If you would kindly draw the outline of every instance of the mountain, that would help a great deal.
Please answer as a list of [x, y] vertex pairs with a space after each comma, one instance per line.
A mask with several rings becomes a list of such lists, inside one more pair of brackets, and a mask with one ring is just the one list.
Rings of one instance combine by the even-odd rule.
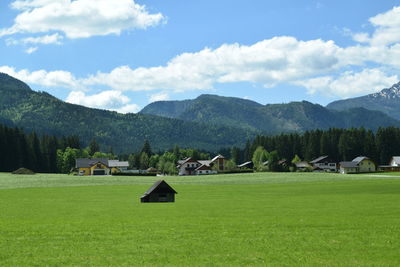
[[268, 134], [278, 134], [282, 132], [294, 132], [315, 129], [362, 127], [375, 130], [382, 126], [400, 126], [400, 122], [378, 111], [372, 111], [362, 108], [356, 108], [344, 111], [336, 111], [328, 109], [320, 105], [311, 103], [306, 101], [298, 102], [293, 102], [286, 104], [274, 104], [262, 105], [253, 101], [237, 98], [212, 95], [202, 95], [193, 100], [175, 101], [163, 101], [155, 102], [150, 104], [140, 111], [141, 114], [149, 114], [169, 117], [183, 120], [238, 127], [252, 131], [261, 131]]
[[352, 108], [358, 107], [362, 107], [371, 110], [375, 110], [380, 111], [395, 119], [400, 120], [400, 82], [392, 86], [392, 87], [384, 89], [380, 92], [359, 97], [336, 101], [333, 102], [327, 105], [327, 108], [335, 110], [346, 110]]
[[241, 128], [221, 125], [214, 125], [144, 114], [121, 114], [109, 111], [89, 108], [64, 102], [44, 92], [34, 92], [24, 83], [6, 74], [0, 73], [0, 122], [12, 126], [20, 127], [28, 131], [34, 130], [39, 133], [44, 133], [58, 136], [77, 135], [86, 146], [94, 136], [106, 151], [111, 145], [116, 153], [131, 152], [139, 150], [147, 138], [151, 144], [154, 151], [169, 149], [176, 144], [182, 147], [188, 147], [202, 149], [210, 151], [216, 151], [220, 148], [243, 144], [249, 138], [253, 138], [257, 132], [253, 131], [247, 131]]

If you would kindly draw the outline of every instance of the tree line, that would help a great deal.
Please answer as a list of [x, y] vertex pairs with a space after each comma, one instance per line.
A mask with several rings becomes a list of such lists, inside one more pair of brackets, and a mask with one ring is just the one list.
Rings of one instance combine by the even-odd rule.
[[59, 172], [59, 169], [57, 165], [57, 154], [59, 150], [65, 150], [67, 147], [80, 149], [80, 142], [78, 136], [63, 137], [57, 138], [53, 136], [44, 135], [39, 137], [34, 131], [28, 134], [21, 129], [17, 128], [12, 128], [0, 125], [0, 171], [10, 172], [22, 167], [28, 168], [36, 172], [53, 173]]
[[[69, 173], [75, 168], [75, 158], [96, 158], [103, 157], [128, 161], [130, 169], [146, 169], [152, 167], [163, 173], [174, 174], [178, 173], [176, 167], [178, 160], [190, 157], [197, 159], [209, 159], [211, 154], [206, 151], [201, 151], [194, 149], [183, 149], [176, 146], [169, 150], [156, 153], [152, 151], [150, 143], [145, 141], [141, 150], [132, 154], [114, 155], [113, 150], [110, 146], [107, 152], [102, 151], [100, 146], [94, 138], [87, 147], [82, 147], [78, 136], [58, 137], [45, 135], [39, 136], [34, 132], [26, 133], [21, 128], [12, 128], [0, 125], [0, 171], [6, 172], [13, 171], [21, 167], [28, 168], [36, 172], [51, 173]], [[277, 160], [284, 159], [290, 162], [294, 159], [298, 161], [299, 159], [309, 161], [322, 155], [328, 155], [337, 162], [344, 161], [349, 161], [360, 155], [367, 156], [379, 164], [387, 164], [392, 156], [400, 155], [400, 128], [392, 127], [380, 128], [375, 132], [362, 128], [318, 130], [307, 131], [303, 133], [294, 133], [271, 136], [260, 135], [253, 140], [247, 142], [243, 148], [236, 147], [221, 149], [219, 153], [230, 159], [230, 166], [232, 167], [247, 161], [269, 161], [269, 170], [277, 169]]]
[[251, 160], [258, 147], [262, 147], [269, 152], [274, 152], [274, 157], [285, 159], [290, 161], [296, 157], [306, 161], [310, 161], [322, 155], [328, 155], [337, 162], [344, 161], [350, 161], [358, 156], [367, 156], [373, 160], [378, 164], [388, 164], [392, 156], [396, 156], [400, 155], [400, 128], [394, 127], [388, 127], [384, 128], [380, 128], [375, 132], [362, 128], [340, 129], [334, 128], [327, 130], [315, 130], [307, 131], [301, 134], [297, 133], [283, 134], [272, 136], [257, 136], [252, 142], [248, 141], [243, 149], [234, 147], [229, 150], [221, 150], [226, 156], [230, 156], [234, 162], [238, 164]]

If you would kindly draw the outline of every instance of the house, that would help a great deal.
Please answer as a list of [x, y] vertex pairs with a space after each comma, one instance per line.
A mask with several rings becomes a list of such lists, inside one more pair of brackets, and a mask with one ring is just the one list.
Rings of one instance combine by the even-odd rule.
[[308, 171], [312, 169], [312, 167], [308, 162], [304, 161], [299, 161], [301, 162], [296, 162], [294, 163], [296, 167], [297, 170], [302, 171]]
[[310, 163], [314, 169], [315, 170], [320, 170], [330, 172], [336, 172], [337, 168], [337, 163], [328, 156], [326, 154], [325, 156], [321, 156], [311, 161], [310, 162]]
[[144, 194], [140, 199], [142, 203], [157, 202], [175, 202], [175, 194], [177, 194], [177, 192], [169, 185], [163, 180], [158, 180], [160, 181], [155, 182]]
[[393, 156], [390, 161], [389, 164], [390, 165], [380, 165], [379, 168], [380, 171], [391, 172], [399, 172], [400, 170], [400, 156]]
[[109, 161], [109, 166], [112, 170], [111, 171], [112, 173], [120, 171], [127, 171], [129, 165], [128, 161], [110, 160]]
[[363, 156], [358, 156], [360, 157], [357, 157], [351, 161], [344, 161], [339, 163], [340, 167], [340, 173], [345, 174], [350, 173], [371, 172], [375, 172], [376, 170], [376, 165], [372, 160], [367, 157]]
[[79, 175], [109, 175], [113, 173], [125, 170], [128, 168], [129, 164], [128, 162], [121, 162], [117, 160], [110, 160], [106, 158], [94, 158], [90, 159], [86, 158], [77, 158], [75, 166], [78, 170]]
[[225, 169], [225, 164], [226, 158], [221, 155], [219, 155], [210, 160], [197, 160], [190, 157], [183, 160], [179, 160], [177, 166], [179, 175], [194, 175], [213, 174], [217, 173], [217, 171], [222, 171]]

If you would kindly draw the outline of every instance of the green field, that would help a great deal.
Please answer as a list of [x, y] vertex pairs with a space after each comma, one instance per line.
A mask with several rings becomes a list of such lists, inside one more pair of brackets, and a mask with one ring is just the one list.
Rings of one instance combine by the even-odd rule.
[[0, 266], [266, 266], [310, 266], [400, 266], [400, 177], [304, 173], [266, 173], [187, 177], [165, 177], [167, 181], [177, 190], [176, 203], [140, 203], [139, 198], [157, 178], [153, 177], [82, 177], [50, 174], [46, 175], [20, 176], [2, 173], [0, 177]]

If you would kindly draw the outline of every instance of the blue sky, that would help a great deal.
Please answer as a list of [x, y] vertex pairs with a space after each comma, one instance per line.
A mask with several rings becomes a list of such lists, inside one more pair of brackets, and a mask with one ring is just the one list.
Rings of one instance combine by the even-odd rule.
[[400, 13], [399, 2], [390, 0], [304, 1], [299, 0], [259, 1], [231, 1], [124, 0], [19, 0], [15, 1], [0, 1], [0, 70], [25, 81], [35, 90], [46, 91], [63, 100], [87, 106], [124, 112], [136, 112], [152, 101], [189, 99], [207, 93], [251, 99], [264, 104], [306, 100], [324, 105], [334, 100], [372, 93], [399, 81], [400, 75]]

